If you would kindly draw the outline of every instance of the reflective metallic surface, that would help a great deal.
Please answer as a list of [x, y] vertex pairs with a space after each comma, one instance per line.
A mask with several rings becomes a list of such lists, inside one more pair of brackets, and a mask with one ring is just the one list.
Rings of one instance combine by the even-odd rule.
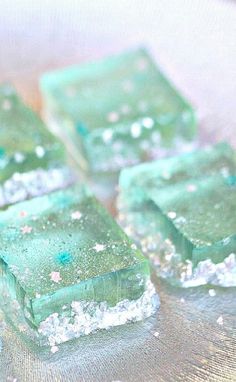
[[[199, 113], [201, 142], [214, 142], [225, 138], [236, 145], [235, 132], [236, 110], [236, 73], [235, 69], [236, 55], [235, 43], [236, 37], [236, 3], [229, 0], [200, 0], [193, 2], [186, 0], [168, 0], [164, 2], [136, 0], [124, 0], [116, 1], [98, 0], [95, 7], [93, 2], [67, 0], [49, 1], [47, 5], [26, 0], [18, 1], [9, 0], [0, 16], [0, 41], [1, 45], [0, 66], [0, 80], [12, 80], [27, 101], [40, 111], [40, 100], [37, 88], [37, 78], [45, 70], [100, 57], [142, 43], [147, 43], [165, 70], [193, 103]], [[215, 293], [207, 287], [191, 289], [174, 289], [153, 276], [161, 298], [161, 307], [157, 316], [142, 323], [129, 325], [82, 338], [77, 342], [65, 345], [55, 355], [31, 351], [9, 330], [0, 325], [0, 350], [0, 381], [34, 382], [127, 381], [200, 382], [236, 381], [236, 288], [214, 288]]]

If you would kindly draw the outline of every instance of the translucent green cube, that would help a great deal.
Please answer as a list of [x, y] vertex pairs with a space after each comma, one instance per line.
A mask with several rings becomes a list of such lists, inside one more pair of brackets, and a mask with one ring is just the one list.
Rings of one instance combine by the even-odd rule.
[[234, 212], [236, 207], [236, 166], [234, 149], [223, 143], [196, 152], [137, 166], [132, 168], [123, 170], [120, 177], [120, 196], [119, 200], [120, 216], [122, 223], [130, 233], [141, 245], [143, 249], [153, 260], [157, 267], [159, 274], [183, 285], [188, 286], [209, 283], [227, 286], [236, 285], [236, 220]]
[[149, 263], [112, 218], [90, 193], [86, 188], [77, 185], [63, 191], [59, 191], [12, 206], [0, 213], [1, 242], [0, 259], [0, 305], [8, 319], [18, 331], [37, 341], [42, 345], [47, 344], [53, 346], [79, 336], [88, 334], [98, 329], [105, 329], [128, 322], [140, 320], [153, 314], [157, 308], [158, 302], [150, 277]]
[[115, 173], [125, 166], [135, 164], [152, 158], [162, 157], [177, 151], [191, 149], [196, 135], [196, 123], [193, 109], [188, 103], [161, 72], [145, 49], [138, 49], [99, 61], [52, 72], [42, 76], [40, 84], [43, 97], [46, 119], [59, 131], [62, 136], [66, 136], [77, 160], [85, 170], [94, 174]]
[[72, 182], [72, 173], [66, 165], [66, 158], [64, 146], [49, 132], [37, 114], [25, 105], [10, 85], [5, 84], [0, 86], [0, 207], [25, 199], [29, 197], [38, 195], [66, 186]]

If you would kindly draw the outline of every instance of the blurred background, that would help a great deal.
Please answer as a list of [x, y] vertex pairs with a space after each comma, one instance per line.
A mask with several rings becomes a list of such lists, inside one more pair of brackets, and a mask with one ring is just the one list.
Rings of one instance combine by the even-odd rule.
[[233, 133], [236, 122], [236, 2], [228, 0], [110, 0], [45, 0], [41, 1], [17, 0], [0, 1], [1, 6], [0, 25], [0, 82], [8, 80], [14, 83], [27, 102], [38, 111], [41, 105], [38, 89], [38, 77], [43, 71], [95, 59], [139, 45], [147, 45], [153, 53], [163, 69], [192, 102], [199, 114], [202, 136], [213, 141], [223, 138], [236, 141]]

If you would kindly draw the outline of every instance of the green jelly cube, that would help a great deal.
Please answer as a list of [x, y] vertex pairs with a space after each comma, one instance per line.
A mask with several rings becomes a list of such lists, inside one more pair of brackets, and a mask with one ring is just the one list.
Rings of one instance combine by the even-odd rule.
[[[164, 258], [159, 258], [161, 273], [169, 260], [172, 266], [180, 267], [180, 263], [188, 265], [188, 276], [183, 272], [180, 276], [186, 281], [185, 276], [197, 282], [205, 283], [205, 281], [225, 285], [236, 285], [236, 220], [234, 212], [236, 207], [236, 158], [234, 150], [226, 144], [222, 143], [213, 147], [209, 147], [192, 153], [137, 166], [132, 168], [123, 170], [120, 177], [120, 212], [125, 224], [137, 239], [139, 231], [143, 247], [155, 258], [153, 251], [160, 254], [163, 249], [163, 242], [166, 242], [167, 246]], [[153, 245], [150, 245], [151, 238], [147, 235], [153, 235]], [[154, 251], [153, 246], [155, 242], [156, 246]], [[146, 249], [149, 245], [150, 251]], [[154, 237], [157, 232], [160, 234]]]
[[49, 122], [57, 128], [73, 147], [76, 158], [82, 167], [92, 173], [115, 173], [125, 166], [138, 163], [154, 157], [162, 157], [174, 152], [191, 148], [196, 134], [196, 122], [193, 109], [162, 73], [145, 49], [138, 49], [96, 62], [73, 67], [45, 74], [41, 79], [41, 90], [43, 95], [45, 112]]
[[66, 156], [64, 147], [47, 129], [37, 114], [25, 105], [10, 85], [5, 84], [0, 86], [0, 207], [34, 196], [68, 185], [72, 180], [72, 174], [65, 164]]
[[154, 288], [150, 281], [149, 263], [112, 218], [86, 188], [77, 185], [70, 188], [17, 204], [0, 213], [1, 240], [0, 259], [0, 305], [11, 323], [19, 330], [23, 327], [29, 337], [33, 336], [41, 344], [48, 344], [52, 346], [93, 331], [142, 319], [151, 315], [155, 310], [158, 303]]

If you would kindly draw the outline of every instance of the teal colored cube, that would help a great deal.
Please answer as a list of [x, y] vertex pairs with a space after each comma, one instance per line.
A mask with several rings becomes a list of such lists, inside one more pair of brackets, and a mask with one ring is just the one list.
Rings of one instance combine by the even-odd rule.
[[196, 121], [193, 108], [175, 88], [156, 65], [148, 52], [143, 48], [106, 58], [103, 60], [47, 73], [42, 76], [40, 83], [44, 104], [46, 118], [68, 142], [77, 160], [85, 171], [93, 174], [116, 173], [124, 167], [154, 158], [166, 156], [173, 153], [192, 148], [196, 137]]
[[154, 313], [158, 304], [156, 293], [150, 279], [149, 263], [108, 213], [85, 187], [77, 185], [69, 188], [13, 205], [0, 213], [1, 242], [0, 257], [0, 305], [10, 323], [28, 339], [32, 339], [41, 345], [49, 345], [54, 347], [63, 342], [102, 329], [144, 319]]
[[69, 185], [72, 181], [73, 176], [66, 163], [66, 154], [64, 146], [51, 134], [37, 114], [23, 103], [12, 86], [6, 84], [0, 86], [0, 207], [54, 190]]
[[119, 202], [121, 219], [126, 227], [156, 263], [160, 275], [171, 278], [187, 286], [208, 283], [217, 284], [227, 286], [236, 285], [236, 220], [234, 212], [236, 207], [236, 172], [235, 151], [226, 144], [222, 143], [212, 147], [208, 147], [190, 154], [175, 157], [137, 166], [123, 171], [120, 177], [120, 197]]

